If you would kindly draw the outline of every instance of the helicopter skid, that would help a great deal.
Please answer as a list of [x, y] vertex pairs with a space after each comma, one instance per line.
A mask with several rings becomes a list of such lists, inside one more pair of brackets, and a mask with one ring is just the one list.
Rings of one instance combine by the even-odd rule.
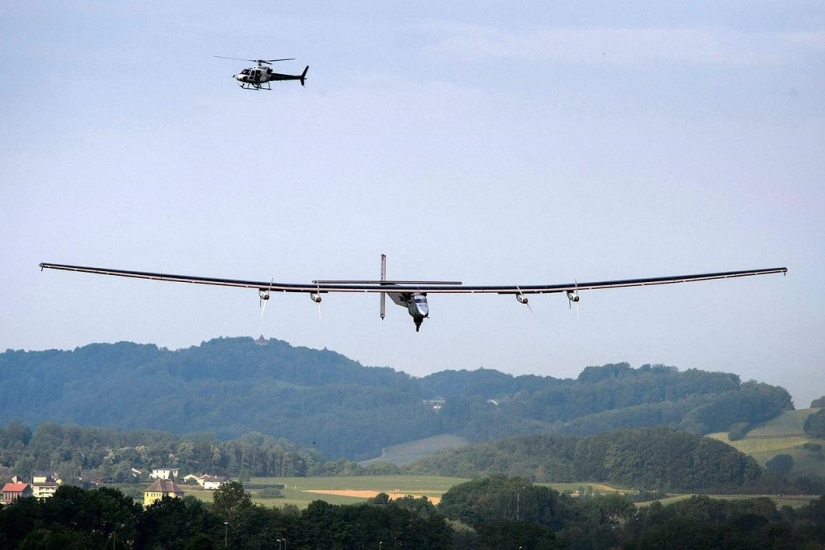
[[246, 83], [242, 83], [238, 85], [243, 89], [250, 90], [256, 90], [254, 91], [260, 90], [271, 91], [271, 87], [267, 86], [266, 88], [260, 85], [254, 85]]

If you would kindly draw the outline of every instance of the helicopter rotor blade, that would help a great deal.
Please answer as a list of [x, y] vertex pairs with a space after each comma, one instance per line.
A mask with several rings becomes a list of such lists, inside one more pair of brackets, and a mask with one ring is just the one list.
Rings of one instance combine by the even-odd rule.
[[257, 61], [253, 59], [239, 58], [229, 57], [223, 56], [213, 56], [216, 58], [228, 59], [232, 60], [247, 61], [254, 62]]
[[273, 62], [290, 60], [294, 60], [296, 58], [291, 58], [271, 59], [267, 60], [263, 59], [256, 59], [238, 58], [223, 56], [217, 56], [216, 54], [215, 58], [227, 59], [234, 60], [254, 62], [259, 64], [264, 63], [268, 64]]

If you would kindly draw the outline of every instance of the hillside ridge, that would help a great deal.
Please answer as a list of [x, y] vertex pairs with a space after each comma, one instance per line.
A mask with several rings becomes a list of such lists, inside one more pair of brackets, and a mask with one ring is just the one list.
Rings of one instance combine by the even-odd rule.
[[734, 422], [760, 423], [794, 407], [789, 394], [782, 388], [756, 382], [742, 382], [736, 374], [651, 365], [633, 368], [625, 362], [585, 368], [575, 380], [535, 375], [515, 376], [490, 369], [443, 371], [419, 378], [387, 367], [369, 367], [333, 351], [295, 347], [278, 339], [217, 338], [186, 349], [170, 350], [143, 343], [92, 344], [69, 351], [7, 351], [0, 354], [0, 423], [16, 420], [31, 425], [47, 422], [125, 429], [156, 429], [180, 434], [206, 431], [224, 439], [255, 432], [287, 439], [316, 450], [331, 458], [368, 459], [379, 455], [383, 448], [413, 440], [450, 434], [476, 442], [523, 434], [552, 432], [589, 436], [622, 428], [668, 426], [700, 434], [728, 429]]

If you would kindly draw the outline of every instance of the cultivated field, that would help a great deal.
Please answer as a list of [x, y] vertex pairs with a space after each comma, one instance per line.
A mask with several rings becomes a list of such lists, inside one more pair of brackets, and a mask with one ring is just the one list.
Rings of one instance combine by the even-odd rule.
[[[426, 497], [435, 504], [439, 502], [442, 495], [455, 485], [469, 480], [462, 478], [427, 476], [357, 476], [353, 477], [302, 477], [280, 478], [254, 478], [244, 485], [256, 504], [279, 507], [292, 504], [300, 509], [306, 508], [312, 501], [320, 500], [333, 504], [358, 504], [382, 492], [396, 498], [405, 496]], [[560, 492], [568, 492], [576, 496], [583, 492], [590, 495], [623, 494], [632, 496], [636, 491], [595, 483], [578, 482], [574, 483], [540, 483], [536, 485], [550, 487]], [[707, 496], [724, 499], [738, 499], [768, 496], [780, 507], [786, 505], [797, 507], [807, 504], [814, 497], [799, 495], [720, 495]], [[185, 486], [185, 493], [208, 502], [212, 502], [212, 491], [203, 490], [199, 487]], [[261, 493], [284, 484], [283, 498], [266, 498]], [[673, 494], [661, 500], [664, 505], [691, 497], [687, 495]], [[637, 505], [646, 507], [648, 501]]]
[[362, 502], [382, 492], [389, 494], [393, 499], [409, 495], [418, 498], [424, 496], [434, 503], [438, 502], [443, 494], [453, 486], [468, 480], [461, 478], [426, 476], [357, 476], [355, 477], [300, 477], [278, 478], [253, 478], [250, 483], [254, 487], [262, 487], [283, 484], [282, 492], [285, 498], [271, 499], [257, 499], [255, 490], [251, 490], [254, 501], [268, 505], [281, 506], [285, 504], [293, 504], [301, 508], [306, 507], [312, 500], [322, 500], [335, 504], [350, 504]]

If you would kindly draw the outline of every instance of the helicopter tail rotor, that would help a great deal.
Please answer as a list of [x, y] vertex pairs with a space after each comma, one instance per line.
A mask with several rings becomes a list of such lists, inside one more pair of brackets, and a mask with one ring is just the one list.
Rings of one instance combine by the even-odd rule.
[[300, 82], [303, 87], [305, 84], [306, 77], [308, 70], [308, 65], [307, 65], [300, 77]]

